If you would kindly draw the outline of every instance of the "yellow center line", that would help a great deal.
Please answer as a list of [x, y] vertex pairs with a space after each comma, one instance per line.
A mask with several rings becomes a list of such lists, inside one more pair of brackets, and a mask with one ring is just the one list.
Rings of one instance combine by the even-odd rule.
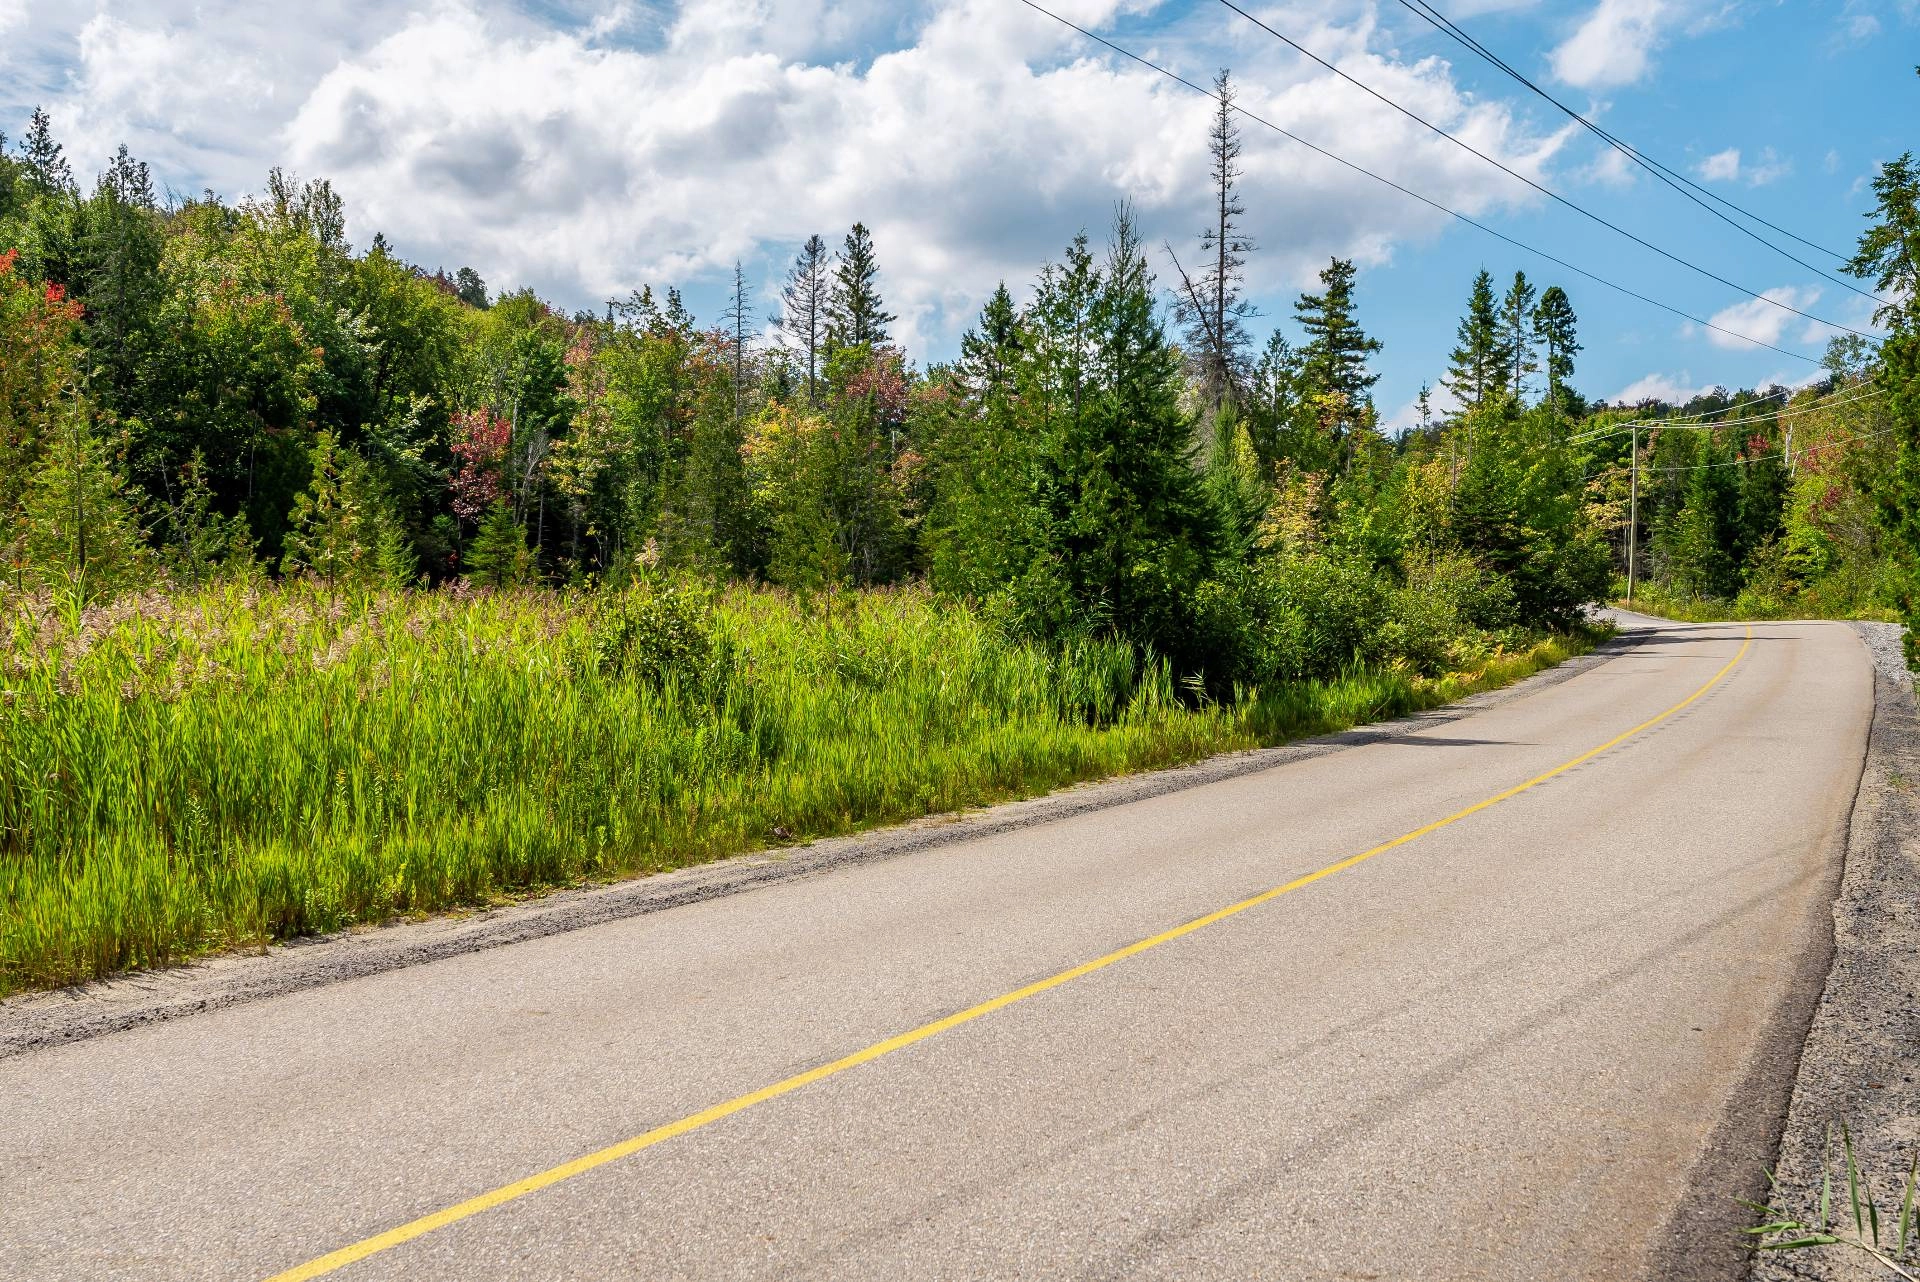
[[1530, 790], [1589, 761], [1687, 708], [1721, 681], [1747, 654], [1753, 637], [1750, 624], [1738, 653], [1686, 699], [1569, 761], [1452, 814], [1298, 878], [1056, 974], [772, 1084], [385, 1231], [273, 1276], [267, 1282], [306, 1282], [455, 1223], [699, 1129], [730, 1116], [883, 1057], [1186, 936], [1395, 849]]

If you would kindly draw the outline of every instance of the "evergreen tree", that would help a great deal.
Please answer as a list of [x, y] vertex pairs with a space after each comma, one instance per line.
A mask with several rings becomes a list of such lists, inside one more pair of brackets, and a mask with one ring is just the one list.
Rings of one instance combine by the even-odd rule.
[[1556, 419], [1567, 413], [1568, 382], [1574, 373], [1574, 357], [1582, 349], [1578, 342], [1576, 317], [1566, 293], [1559, 285], [1548, 287], [1542, 296], [1534, 321], [1534, 335], [1544, 348], [1544, 366], [1548, 382], [1547, 405]]
[[281, 565], [283, 575], [305, 571], [317, 575], [330, 590], [365, 580], [374, 567], [377, 544], [383, 525], [380, 499], [364, 462], [326, 430], [317, 434], [310, 452], [311, 477], [307, 488], [296, 497], [290, 512]]
[[1256, 447], [1233, 401], [1227, 401], [1216, 414], [1206, 459], [1205, 474], [1207, 489], [1221, 517], [1224, 550], [1230, 560], [1242, 560], [1251, 553], [1272, 496]]
[[[461, 266], [453, 277], [454, 293], [460, 300], [477, 309], [484, 310], [490, 306], [488, 291], [485, 281], [471, 266]], [[382, 237], [375, 238], [383, 243]]]
[[533, 580], [535, 559], [526, 544], [524, 532], [508, 504], [503, 501], [493, 505], [483, 519], [465, 559], [469, 581], [498, 589], [525, 585]]
[[145, 405], [140, 383], [151, 373], [154, 330], [166, 290], [161, 270], [165, 238], [145, 164], [131, 159], [123, 145], [90, 199], [79, 208], [72, 282], [90, 314], [85, 334], [93, 374], [92, 391], [106, 406], [124, 418], [138, 418], [151, 408], [163, 412], [166, 407]]
[[244, 574], [255, 569], [253, 540], [244, 514], [224, 518], [213, 507], [214, 498], [202, 452], [196, 449], [179, 475], [179, 498], [168, 515], [165, 555], [168, 571], [174, 579], [188, 583], [204, 583], [219, 573], [237, 570]]
[[878, 272], [870, 233], [863, 224], [856, 223], [848, 233], [835, 269], [826, 309], [828, 346], [835, 349], [861, 345], [876, 347], [889, 341], [888, 325], [898, 317], [885, 311], [877, 286]]
[[743, 418], [748, 362], [748, 324], [751, 313], [751, 301], [742, 263], [736, 259], [733, 277], [733, 284], [728, 306], [723, 310], [722, 317], [730, 332], [731, 343], [730, 362], [732, 371], [733, 411], [736, 427]]
[[123, 142], [118, 149], [99, 185], [109, 189], [121, 203], [136, 208], [151, 211], [157, 207], [149, 168], [145, 162], [136, 160], [130, 156], [128, 147]]
[[1522, 272], [1516, 272], [1513, 282], [1502, 301], [1500, 342], [1507, 357], [1505, 386], [1516, 402], [1524, 404], [1528, 393], [1528, 379], [1540, 368], [1534, 352], [1535, 308], [1536, 291]]
[[807, 401], [810, 405], [818, 402], [818, 374], [829, 323], [829, 292], [832, 267], [824, 240], [815, 233], [805, 241], [788, 272], [781, 294], [781, 310], [773, 319], [788, 345], [805, 356]]
[[961, 359], [952, 372], [953, 399], [937, 403], [940, 415], [930, 446], [935, 468], [935, 494], [925, 529], [933, 583], [944, 591], [983, 597], [1014, 579], [1022, 559], [1034, 544], [1030, 505], [1034, 461], [1033, 436], [1020, 414], [1019, 384], [1030, 356], [1025, 323], [1003, 281], [984, 306], [977, 323], [961, 337]]
[[1443, 382], [1458, 404], [1463, 416], [1479, 408], [1503, 386], [1512, 358], [1507, 349], [1489, 272], [1483, 268], [1475, 277], [1466, 311], [1457, 330], [1457, 345], [1449, 355], [1450, 369]]
[[1185, 328], [1185, 337], [1206, 400], [1216, 407], [1245, 381], [1249, 340], [1244, 322], [1254, 311], [1244, 294], [1244, 258], [1256, 246], [1237, 221], [1245, 212], [1236, 188], [1243, 171], [1238, 161], [1242, 148], [1229, 73], [1222, 69], [1214, 80], [1216, 108], [1209, 136], [1214, 217], [1199, 239], [1203, 266], [1197, 277], [1189, 277], [1168, 246], [1168, 253], [1181, 280], [1175, 298], [1176, 316]]
[[1040, 351], [1061, 365], [1045, 377], [1055, 390], [1040, 471], [1042, 544], [1021, 585], [1030, 623], [1116, 632], [1154, 647], [1188, 672], [1204, 665], [1192, 612], [1193, 596], [1222, 545], [1220, 518], [1193, 463], [1191, 422], [1181, 408], [1180, 360], [1156, 317], [1153, 283], [1128, 206], [1117, 212], [1106, 264], [1095, 270], [1078, 239], [1064, 267], [1043, 278], [1035, 325], [1060, 329], [1042, 336]]
[[1303, 351], [1302, 382], [1309, 395], [1337, 398], [1336, 407], [1331, 411], [1338, 439], [1348, 441], [1364, 420], [1371, 406], [1370, 391], [1380, 376], [1368, 371], [1368, 358], [1381, 350], [1381, 342], [1366, 335], [1356, 319], [1354, 294], [1355, 267], [1351, 261], [1334, 258], [1320, 276], [1323, 288], [1319, 294], [1303, 293], [1295, 305], [1295, 314], [1309, 338]]
[[81, 602], [98, 600], [147, 583], [153, 572], [152, 554], [141, 535], [135, 497], [112, 466], [83, 401], [70, 401], [27, 486], [22, 513], [24, 562], [29, 574], [43, 587], [68, 593]]
[[1884, 394], [1886, 408], [1896, 427], [1894, 464], [1875, 476], [1873, 486], [1882, 524], [1892, 537], [1906, 578], [1896, 600], [1907, 629], [1905, 641], [1908, 664], [1920, 669], [1920, 166], [1910, 151], [1883, 166], [1873, 185], [1876, 201], [1874, 225], [1861, 237], [1856, 254], [1844, 268], [1857, 278], [1871, 281], [1879, 294], [1890, 300], [1876, 312], [1875, 321], [1890, 331], [1880, 347], [1877, 381]]
[[978, 325], [962, 335], [959, 374], [977, 396], [989, 404], [998, 404], [1011, 388], [1017, 361], [1022, 352], [1021, 317], [1003, 280], [983, 307]]
[[27, 180], [30, 187], [41, 196], [69, 195], [75, 188], [70, 166], [58, 142], [52, 136], [50, 118], [43, 109], [36, 107], [31, 116], [27, 134], [22, 145], [21, 158], [27, 168]]

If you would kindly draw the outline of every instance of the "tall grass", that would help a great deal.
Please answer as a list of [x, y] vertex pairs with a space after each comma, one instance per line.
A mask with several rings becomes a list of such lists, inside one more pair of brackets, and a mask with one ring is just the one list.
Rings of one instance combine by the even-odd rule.
[[968, 610], [911, 589], [813, 600], [736, 587], [710, 601], [677, 588], [625, 595], [400, 593], [339, 600], [297, 585], [144, 596], [81, 611], [18, 596], [0, 607], [0, 993], [70, 983], [234, 947], [578, 882], [678, 867], [763, 845], [944, 811], [1398, 714], [1522, 675], [1564, 657], [1581, 643], [1557, 639], [1437, 683], [1387, 671], [1289, 687], [1227, 706], [1184, 706], [1165, 667], [1111, 642], [1050, 653], [1009, 642]]

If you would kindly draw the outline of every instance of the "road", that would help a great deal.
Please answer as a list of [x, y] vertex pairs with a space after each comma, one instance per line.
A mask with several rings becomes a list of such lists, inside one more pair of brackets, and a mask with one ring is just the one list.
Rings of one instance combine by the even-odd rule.
[[0, 1060], [0, 1278], [435, 1278], [1706, 1278], [1737, 1270], [1728, 1202], [1764, 1165], [1829, 945], [1829, 909], [1872, 705], [1868, 657], [1844, 625], [1648, 626], [1616, 658], [1449, 723], [1139, 802], [571, 932]]

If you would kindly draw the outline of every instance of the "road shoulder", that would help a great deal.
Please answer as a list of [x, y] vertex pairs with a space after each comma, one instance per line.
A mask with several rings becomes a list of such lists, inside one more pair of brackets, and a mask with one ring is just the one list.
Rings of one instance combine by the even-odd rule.
[[749, 891], [851, 865], [883, 860], [1078, 816], [1376, 742], [1455, 721], [1560, 684], [1632, 650], [1638, 641], [1626, 632], [1591, 651], [1515, 683], [1430, 711], [1273, 748], [1223, 754], [1184, 766], [1084, 784], [1032, 799], [816, 842], [800, 847], [763, 851], [628, 881], [569, 889], [501, 907], [371, 927], [281, 943], [255, 954], [228, 954], [165, 970], [143, 972], [54, 992], [27, 994], [0, 1001], [0, 1059], [150, 1024]]
[[[1920, 1042], [1920, 823], [1920, 727], [1911, 675], [1903, 667], [1895, 624], [1855, 624], [1875, 659], [1875, 702], [1865, 764], [1851, 817], [1842, 882], [1832, 910], [1833, 958], [1801, 1052], [1774, 1168], [1779, 1187], [1776, 1204], [1809, 1218], [1817, 1206], [1830, 1126], [1837, 1145], [1840, 1120], [1848, 1124], [1863, 1168], [1880, 1179], [1881, 1206], [1897, 1205], [1899, 1181], [1920, 1140], [1920, 1077], [1915, 1051]], [[1759, 1282], [1875, 1276], [1848, 1252], [1827, 1249], [1755, 1256], [1751, 1276]], [[1729, 1187], [1725, 1196], [1750, 1195]]]

